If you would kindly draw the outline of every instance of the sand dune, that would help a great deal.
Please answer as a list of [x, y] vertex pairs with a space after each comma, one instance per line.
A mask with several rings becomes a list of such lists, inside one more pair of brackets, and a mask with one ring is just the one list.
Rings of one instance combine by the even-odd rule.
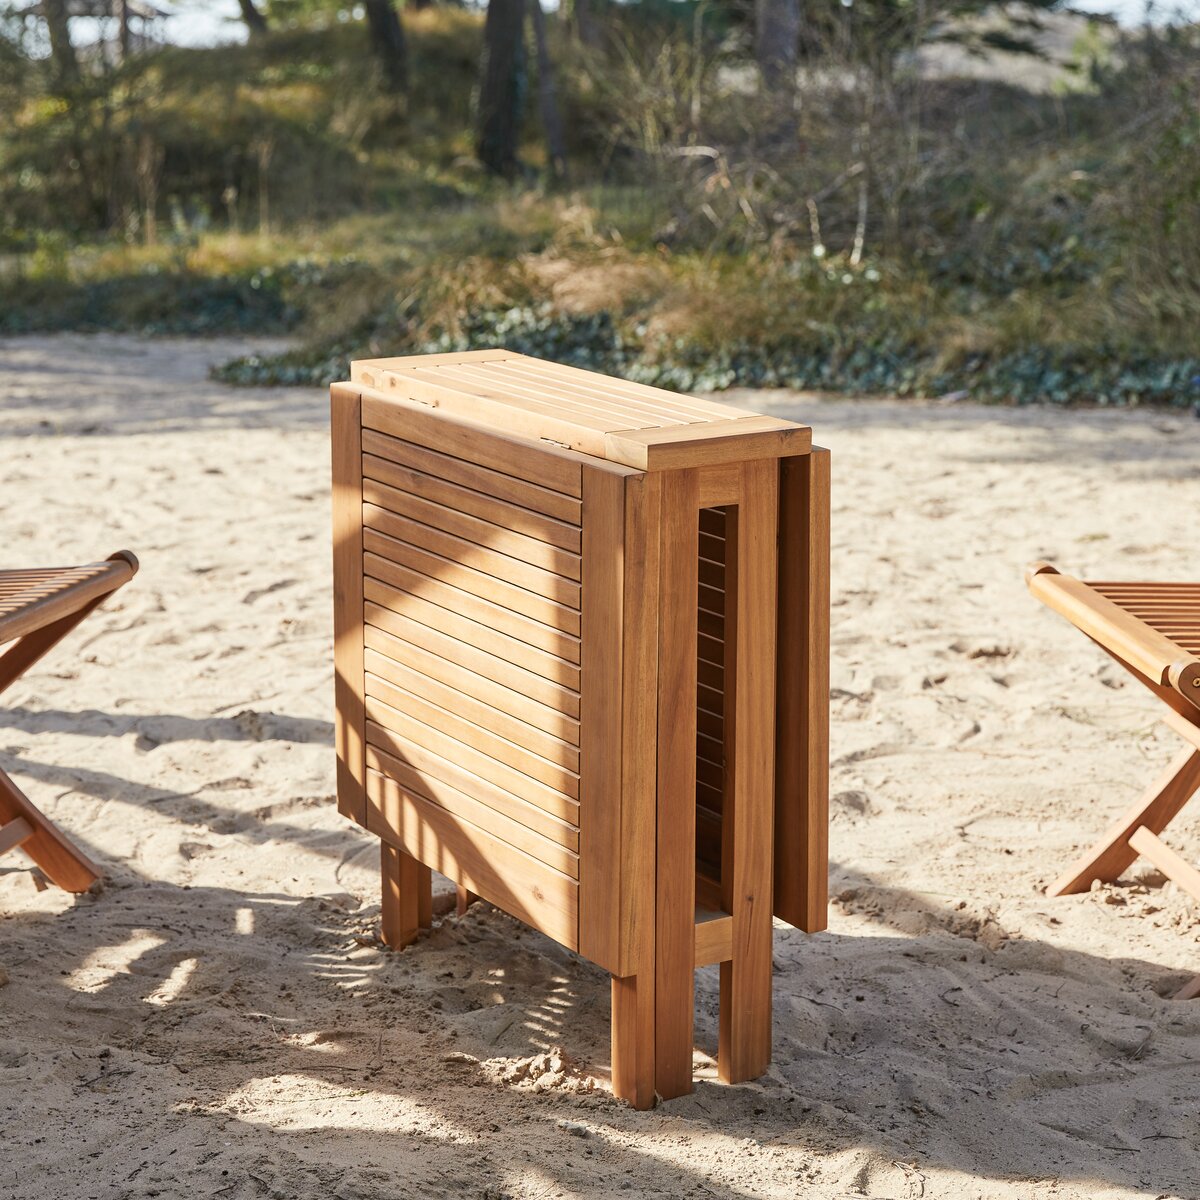
[[[181, 1196], [312, 1198], [639, 1196], [953, 1198], [1200, 1197], [1200, 1007], [1162, 998], [1200, 968], [1197, 910], [1147, 871], [1081, 898], [1047, 900], [1044, 883], [1176, 750], [1145, 694], [1023, 591], [1023, 561], [1048, 556], [1079, 572], [1194, 579], [1200, 423], [1181, 416], [822, 401], [774, 392], [736, 399], [810, 422], [835, 455], [833, 642], [834, 911], [827, 935], [776, 931], [775, 1065], [760, 1083], [728, 1088], [715, 1083], [716, 971], [699, 973], [699, 1083], [693, 1096], [638, 1114], [607, 1094], [608, 977], [483, 905], [399, 955], [378, 946], [377, 845], [333, 810], [327, 456], [324, 396], [306, 389], [238, 393], [205, 381], [206, 364], [240, 345], [63, 336], [0, 342], [0, 497], [4, 565], [90, 560], [127, 545], [143, 560], [137, 580], [9, 693], [0, 712], [0, 763], [106, 867], [106, 888], [77, 902], [52, 889], [38, 894], [19, 854], [0, 863], [0, 1194], [25, 1200]], [[1171, 843], [1200, 862], [1200, 835], [1183, 820]]]

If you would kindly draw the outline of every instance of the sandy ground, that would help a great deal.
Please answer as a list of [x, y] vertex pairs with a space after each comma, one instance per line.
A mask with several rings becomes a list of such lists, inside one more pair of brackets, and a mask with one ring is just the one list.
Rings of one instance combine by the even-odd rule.
[[[378, 946], [377, 843], [339, 819], [333, 806], [327, 457], [324, 396], [307, 390], [236, 392], [206, 382], [205, 365], [239, 346], [66, 336], [0, 342], [0, 500], [5, 564], [90, 560], [129, 545], [144, 563], [134, 583], [6, 696], [0, 716], [0, 763], [105, 866], [104, 891], [78, 900], [36, 889], [19, 853], [0, 863], [0, 1197], [69, 1199], [165, 1196], [347, 1200], [450, 1196], [487, 1200], [598, 1196], [1059, 1198], [1200, 1197], [1200, 1007], [1163, 998], [1200, 967], [1200, 920], [1176, 890], [1147, 872], [1080, 898], [1047, 900], [1043, 885], [1176, 752], [1151, 699], [1023, 591], [1021, 564], [1045, 555], [1080, 573], [1194, 579], [1200, 423], [1188, 417], [817, 401], [775, 393], [739, 399], [811, 422], [835, 456], [833, 685], [834, 905], [828, 934], [775, 933], [775, 1064], [761, 1082], [729, 1088], [715, 1082], [716, 971], [699, 973], [697, 1087], [692, 1096], [637, 1114], [607, 1094], [608, 978], [504, 915], [479, 905], [399, 955]], [[1172, 844], [1200, 862], [1200, 836], [1182, 820]]]

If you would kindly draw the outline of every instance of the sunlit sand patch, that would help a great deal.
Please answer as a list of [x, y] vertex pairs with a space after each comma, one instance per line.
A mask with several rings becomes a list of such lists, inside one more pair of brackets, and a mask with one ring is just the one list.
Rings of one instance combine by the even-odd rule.
[[171, 973], [156, 991], [145, 998], [145, 1003], [164, 1007], [175, 1001], [185, 990], [198, 965], [198, 959], [188, 958], [177, 963]]
[[423, 1104], [410, 1098], [368, 1088], [354, 1087], [315, 1079], [303, 1074], [286, 1074], [251, 1080], [207, 1111], [228, 1114], [248, 1124], [295, 1132], [314, 1130], [353, 1128], [358, 1134], [368, 1130], [391, 1135], [400, 1133], [452, 1144], [473, 1144], [477, 1139], [470, 1130], [447, 1119], [445, 1112], [436, 1106]]
[[117, 945], [97, 947], [84, 960], [67, 978], [67, 986], [79, 992], [93, 993], [105, 988], [116, 976], [130, 973], [130, 967], [139, 958], [165, 943], [166, 938], [148, 930], [134, 930], [126, 941]]

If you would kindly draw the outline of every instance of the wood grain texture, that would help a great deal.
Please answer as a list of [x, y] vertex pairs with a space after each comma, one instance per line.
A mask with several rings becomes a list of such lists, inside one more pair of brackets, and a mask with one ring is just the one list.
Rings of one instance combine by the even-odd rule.
[[731, 699], [733, 742], [727, 746], [727, 780], [723, 818], [729, 852], [722, 862], [723, 908], [733, 916], [732, 960], [721, 965], [718, 1074], [730, 1083], [755, 1078], [766, 1070], [771, 1054], [771, 1015], [773, 824], [775, 741], [775, 695], [778, 491], [778, 465], [770, 459], [743, 464], [743, 491], [736, 515], [736, 615], [732, 634], [727, 630], [726, 645], [733, 644], [732, 662], [726, 658], [726, 686]]
[[581, 844], [580, 943], [581, 953], [616, 976], [629, 974], [621, 941], [620, 898], [622, 888], [621, 797], [624, 570], [625, 566], [625, 478], [619, 474], [589, 467], [583, 474], [583, 589], [581, 682], [580, 801]]
[[777, 917], [809, 933], [825, 929], [828, 923], [830, 502], [830, 458], [828, 452], [815, 446], [811, 454], [780, 461], [779, 565], [777, 616], [776, 769], [774, 835], [774, 912]]
[[699, 491], [697, 472], [686, 469], [665, 474], [662, 484], [660, 616], [659, 620], [657, 858], [655, 943], [656, 1065], [655, 1076], [658, 1093], [666, 1100], [691, 1091], [694, 1009], [696, 794], [697, 589]]
[[361, 397], [358, 388], [335, 383], [331, 388], [332, 500], [334, 635], [336, 782], [339, 812], [362, 825], [366, 818], [364, 746], [363, 588], [361, 441]]
[[497, 839], [471, 824], [371, 773], [372, 802], [369, 806], [367, 828], [387, 842], [572, 950], [577, 949], [578, 911], [578, 882]]
[[1074, 863], [1048, 888], [1048, 894], [1056, 896], [1088, 891], [1093, 881], [1112, 882], [1137, 859], [1137, 851], [1130, 846], [1130, 838], [1142, 825], [1155, 834], [1161, 833], [1200, 787], [1200, 750], [1188, 747], [1181, 751], [1143, 795]]
[[[396, 464], [525, 509], [576, 526], [581, 525], [582, 507], [578, 494], [570, 495], [491, 467], [369, 429], [363, 431], [364, 464], [370, 458]], [[517, 459], [510, 459], [505, 465], [512, 470]]]
[[[428, 927], [425, 917], [427, 908], [431, 911], [431, 875], [429, 868], [403, 851], [385, 841], [381, 845], [381, 913], [382, 941], [394, 950], [402, 949], [416, 941], [422, 927]], [[427, 891], [430, 895], [428, 905], [423, 897]]]
[[638, 475], [627, 479], [625, 489], [623, 667], [621, 717], [623, 749], [620, 780], [622, 869], [623, 885], [619, 899], [620, 943], [625, 974], [612, 980], [612, 1048], [614, 1093], [642, 1110], [655, 1104], [656, 1040], [655, 976], [658, 672], [658, 650], [661, 577], [661, 477]]

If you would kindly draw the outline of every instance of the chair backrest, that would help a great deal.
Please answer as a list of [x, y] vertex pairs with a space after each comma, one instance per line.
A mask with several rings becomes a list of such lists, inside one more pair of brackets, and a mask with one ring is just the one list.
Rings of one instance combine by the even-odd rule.
[[105, 561], [76, 567], [38, 568], [0, 571], [0, 645], [24, 636], [78, 611], [86, 605], [112, 592], [128, 581], [138, 569], [138, 561], [130, 551], [121, 551]]

